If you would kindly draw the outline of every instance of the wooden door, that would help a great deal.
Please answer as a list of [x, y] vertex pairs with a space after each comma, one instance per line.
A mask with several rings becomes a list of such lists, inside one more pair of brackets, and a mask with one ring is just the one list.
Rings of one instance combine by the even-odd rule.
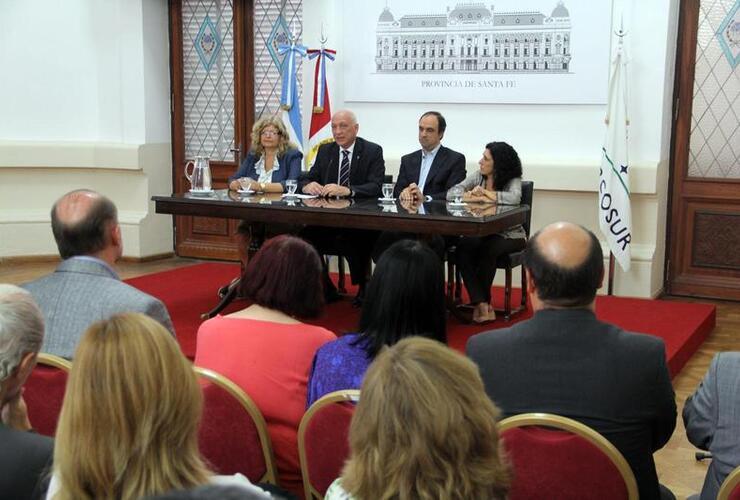
[[740, 65], [722, 37], [737, 37], [738, 16], [732, 17], [735, 0], [716, 0], [712, 1], [682, 0], [677, 56], [673, 143], [671, 167], [668, 254], [666, 265], [666, 291], [673, 294], [740, 300]]
[[[250, 0], [169, 0], [170, 29], [173, 168], [173, 190], [178, 193], [187, 192], [191, 186], [184, 174], [184, 165], [196, 156], [208, 156], [210, 160], [214, 189], [227, 187], [227, 178], [236, 171], [243, 151], [248, 147], [248, 133], [254, 120], [253, 36], [252, 25], [253, 8]], [[238, 221], [200, 217], [178, 216], [174, 218], [176, 253], [181, 256], [237, 260], [238, 256], [233, 236]]]

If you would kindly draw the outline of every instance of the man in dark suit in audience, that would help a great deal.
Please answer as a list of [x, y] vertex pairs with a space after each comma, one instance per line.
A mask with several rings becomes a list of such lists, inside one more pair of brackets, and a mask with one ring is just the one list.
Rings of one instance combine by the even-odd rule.
[[666, 445], [676, 425], [676, 405], [666, 361], [664, 341], [653, 336], [626, 332], [616, 326], [599, 321], [595, 314], [595, 296], [603, 281], [604, 269], [601, 247], [596, 237], [583, 227], [568, 223], [554, 223], [541, 230], [528, 241], [525, 260], [528, 288], [534, 313], [533, 318], [510, 327], [476, 335], [467, 342], [466, 353], [479, 365], [488, 395], [507, 416], [530, 412], [552, 413], [575, 419], [596, 430], [616, 446], [630, 465], [637, 481], [641, 499], [674, 498], [658, 481], [652, 453]]
[[53, 439], [33, 433], [22, 394], [23, 385], [36, 364], [36, 358], [43, 341], [44, 324], [41, 312], [27, 291], [12, 285], [0, 284], [0, 472], [0, 498], [15, 499], [42, 498], [44, 478], [51, 463], [53, 451]]
[[740, 380], [740, 352], [723, 352], [715, 354], [709, 369], [693, 396], [687, 398], [683, 411], [683, 419], [689, 441], [696, 446], [712, 453], [712, 458], [700, 495], [701, 500], [712, 500], [716, 498], [722, 483], [732, 470], [740, 465]]
[[[440, 144], [447, 127], [446, 121], [442, 114], [436, 111], [427, 111], [420, 117], [418, 125], [418, 138], [421, 148], [402, 157], [398, 176], [394, 191], [394, 197], [398, 198], [406, 206], [411, 206], [419, 210], [424, 210], [423, 201], [444, 200], [448, 189], [464, 180], [466, 175], [465, 156]], [[415, 234], [385, 231], [380, 234], [373, 251], [373, 260], [377, 261], [382, 253], [396, 241], [405, 238], [414, 238]], [[440, 257], [444, 260], [445, 244], [443, 238], [437, 234], [428, 238], [427, 242]]]
[[[340, 110], [332, 116], [331, 126], [334, 142], [322, 145], [318, 150], [315, 162], [308, 173], [303, 176], [300, 182], [302, 193], [322, 197], [341, 197], [354, 198], [379, 196], [385, 173], [385, 167], [382, 148], [378, 145], [357, 136], [359, 128], [356, 116], [350, 110]], [[320, 253], [339, 252], [348, 259], [352, 282], [359, 285], [359, 291], [354, 303], [360, 304], [369, 268], [371, 249], [376, 236], [374, 232], [354, 229], [345, 229], [311, 226], [301, 231], [301, 236], [314, 245]], [[325, 291], [328, 300], [336, 300], [336, 289], [329, 279], [327, 270], [325, 277]]]
[[120, 312], [140, 312], [150, 316], [174, 332], [168, 311], [161, 301], [121, 281], [113, 267], [122, 254], [123, 243], [115, 205], [107, 198], [93, 191], [82, 189], [70, 192], [60, 198], [54, 205], [51, 212], [52, 230], [61, 256], [63, 260], [53, 273], [23, 285], [31, 293], [43, 312], [46, 323], [46, 334], [42, 351], [48, 353], [71, 359], [81, 336], [90, 324]]

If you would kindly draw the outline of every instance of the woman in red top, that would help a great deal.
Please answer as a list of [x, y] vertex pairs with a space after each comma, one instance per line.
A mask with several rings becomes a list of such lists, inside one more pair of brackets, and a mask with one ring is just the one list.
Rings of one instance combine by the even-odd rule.
[[323, 328], [303, 323], [296, 318], [315, 318], [323, 311], [322, 268], [319, 256], [311, 245], [296, 237], [281, 235], [266, 242], [247, 267], [242, 278], [243, 294], [254, 303], [243, 310], [224, 316], [218, 316], [203, 323], [198, 332], [195, 364], [221, 373], [239, 385], [255, 402], [265, 417], [276, 458], [280, 485], [301, 497], [303, 492], [297, 446], [297, 430], [305, 408], [308, 376], [314, 354], [321, 345], [336, 338], [333, 333]]

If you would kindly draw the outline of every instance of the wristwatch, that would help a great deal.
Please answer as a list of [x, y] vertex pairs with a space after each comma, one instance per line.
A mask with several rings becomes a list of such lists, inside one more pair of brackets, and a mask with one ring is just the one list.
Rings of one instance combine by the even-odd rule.
[[260, 190], [261, 192], [265, 192], [265, 183], [260, 182], [259, 184]]

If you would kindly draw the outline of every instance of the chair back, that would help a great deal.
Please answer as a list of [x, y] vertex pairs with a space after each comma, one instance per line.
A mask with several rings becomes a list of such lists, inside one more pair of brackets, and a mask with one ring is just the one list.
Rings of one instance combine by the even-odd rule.
[[271, 442], [264, 417], [250, 397], [231, 380], [211, 370], [198, 367], [193, 368], [200, 378], [204, 399], [203, 412], [199, 432], [199, 447], [202, 455], [217, 474], [228, 475], [241, 473], [253, 483], [262, 482], [277, 484], [277, 476]]
[[717, 500], [740, 500], [740, 467], [737, 467], [726, 477], [722, 484], [718, 493]]
[[523, 205], [527, 205], [530, 209], [526, 217], [526, 220], [523, 226], [528, 239], [530, 235], [531, 222], [532, 214], [532, 208], [534, 185], [534, 181], [522, 181], [522, 192], [520, 204]]
[[24, 385], [24, 391], [23, 395], [28, 411], [29, 419], [34, 429], [40, 434], [50, 437], [54, 436], [64, 397], [68, 375], [71, 366], [71, 362], [63, 358], [51, 354], [39, 353], [37, 357], [37, 363]]
[[343, 390], [329, 393], [312, 404], [303, 417], [299, 426], [298, 437], [299, 454], [304, 486], [305, 499], [323, 498], [328, 488], [335, 479], [340, 476], [344, 464], [349, 455], [349, 429], [356, 403], [360, 399], [360, 390]]
[[605, 438], [589, 427], [574, 420], [559, 416], [541, 413], [529, 413], [515, 416], [502, 420], [499, 425], [500, 436], [513, 468], [513, 476], [509, 500], [520, 500], [534, 498], [547, 498], [551, 500], [562, 500], [576, 498], [597, 498], [601, 500], [638, 499], [637, 483], [631, 468], [619, 451]]

